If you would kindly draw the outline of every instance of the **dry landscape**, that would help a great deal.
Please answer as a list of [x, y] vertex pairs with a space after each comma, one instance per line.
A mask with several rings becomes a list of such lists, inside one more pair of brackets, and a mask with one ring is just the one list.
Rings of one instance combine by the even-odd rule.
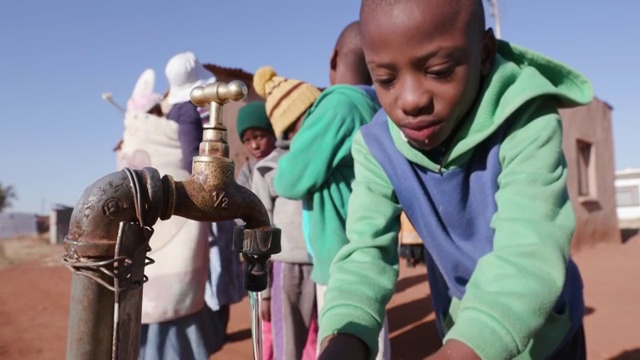
[[[70, 273], [60, 262], [62, 246], [46, 244], [46, 235], [38, 238], [0, 240], [0, 281], [3, 285], [3, 290], [0, 294], [0, 358], [7, 360], [22, 359], [64, 359], [66, 342], [66, 323], [69, 305]], [[626, 243], [617, 245], [602, 245], [582, 250], [574, 257], [581, 269], [585, 284], [585, 293], [588, 309], [585, 319], [588, 353], [588, 359], [640, 359], [640, 284], [640, 237], [635, 231], [626, 235]], [[422, 359], [437, 349], [438, 345], [424, 267], [410, 268], [402, 267], [396, 294], [390, 303], [388, 309], [392, 340], [392, 357], [399, 360]], [[232, 307], [230, 329], [231, 341], [212, 359], [250, 359], [251, 355], [248, 304], [246, 300]]]

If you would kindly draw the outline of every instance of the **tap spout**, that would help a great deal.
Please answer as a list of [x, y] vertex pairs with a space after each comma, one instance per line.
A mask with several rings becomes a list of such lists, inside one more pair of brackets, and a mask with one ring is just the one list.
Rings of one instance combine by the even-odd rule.
[[237, 226], [234, 233], [233, 246], [234, 250], [241, 253], [245, 260], [244, 267], [244, 283], [245, 289], [251, 292], [258, 292], [264, 290], [268, 283], [268, 272], [267, 261], [271, 255], [280, 252], [280, 229], [271, 226], [270, 220], [266, 209], [260, 199], [253, 192], [235, 182], [233, 175], [235, 166], [232, 160], [222, 157], [201, 156], [194, 158], [192, 176], [183, 182], [171, 181], [170, 192], [170, 198], [174, 199], [168, 211], [169, 216], [174, 215], [205, 222], [216, 222], [237, 219], [245, 221], [245, 226]]
[[208, 161], [194, 161], [192, 175], [188, 180], [181, 182], [175, 182], [175, 202], [171, 214], [199, 221], [214, 222], [236, 219], [240, 219], [245, 222], [247, 228], [254, 229], [270, 227], [270, 221], [267, 211], [258, 197], [251, 191], [236, 183], [233, 177], [235, 167], [233, 161], [223, 158], [209, 158]]

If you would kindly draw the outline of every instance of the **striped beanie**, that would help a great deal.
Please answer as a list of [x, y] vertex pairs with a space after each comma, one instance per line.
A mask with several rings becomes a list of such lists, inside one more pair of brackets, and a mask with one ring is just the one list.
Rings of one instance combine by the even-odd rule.
[[256, 93], [265, 99], [266, 111], [277, 138], [286, 130], [301, 116], [309, 109], [321, 93], [319, 89], [307, 83], [297, 80], [285, 78], [277, 75], [274, 69], [269, 66], [263, 66], [255, 74], [253, 80], [253, 85]]

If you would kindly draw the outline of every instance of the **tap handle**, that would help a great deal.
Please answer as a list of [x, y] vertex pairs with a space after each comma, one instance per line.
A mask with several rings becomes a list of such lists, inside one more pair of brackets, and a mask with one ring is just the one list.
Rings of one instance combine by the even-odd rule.
[[213, 102], [218, 104], [223, 105], [230, 101], [240, 101], [246, 98], [248, 91], [247, 86], [241, 81], [235, 80], [228, 83], [222, 82], [217, 82], [204, 86], [198, 86], [192, 89], [190, 96], [192, 103], [197, 106], [202, 107], [207, 105]]

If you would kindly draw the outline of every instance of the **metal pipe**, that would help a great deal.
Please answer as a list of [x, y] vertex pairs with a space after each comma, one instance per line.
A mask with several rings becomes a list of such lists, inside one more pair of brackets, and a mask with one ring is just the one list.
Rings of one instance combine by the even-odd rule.
[[[114, 318], [113, 313], [114, 293], [96, 281], [80, 274], [73, 273], [72, 280], [67, 337], [67, 360], [93, 359], [98, 360], [111, 360], [112, 336]], [[107, 275], [101, 274], [102, 280], [109, 281]]]
[[[66, 360], [112, 359], [114, 322], [118, 314], [113, 312], [116, 301], [116, 275], [119, 269], [123, 271], [124, 265], [116, 261], [116, 248], [122, 223], [136, 223], [151, 226], [157, 221], [163, 203], [165, 186], [156, 169], [147, 168], [139, 171], [125, 170], [108, 175], [98, 180], [86, 189], [72, 212], [69, 231], [64, 241], [65, 252], [64, 261], [73, 272], [68, 327]], [[137, 338], [139, 326], [134, 329], [127, 329], [132, 337]]]
[[256, 292], [249, 292], [250, 303], [251, 313], [251, 322], [253, 357], [254, 360], [263, 360], [262, 337], [262, 326], [260, 314], [261, 301], [261, 297], [260, 293]]

